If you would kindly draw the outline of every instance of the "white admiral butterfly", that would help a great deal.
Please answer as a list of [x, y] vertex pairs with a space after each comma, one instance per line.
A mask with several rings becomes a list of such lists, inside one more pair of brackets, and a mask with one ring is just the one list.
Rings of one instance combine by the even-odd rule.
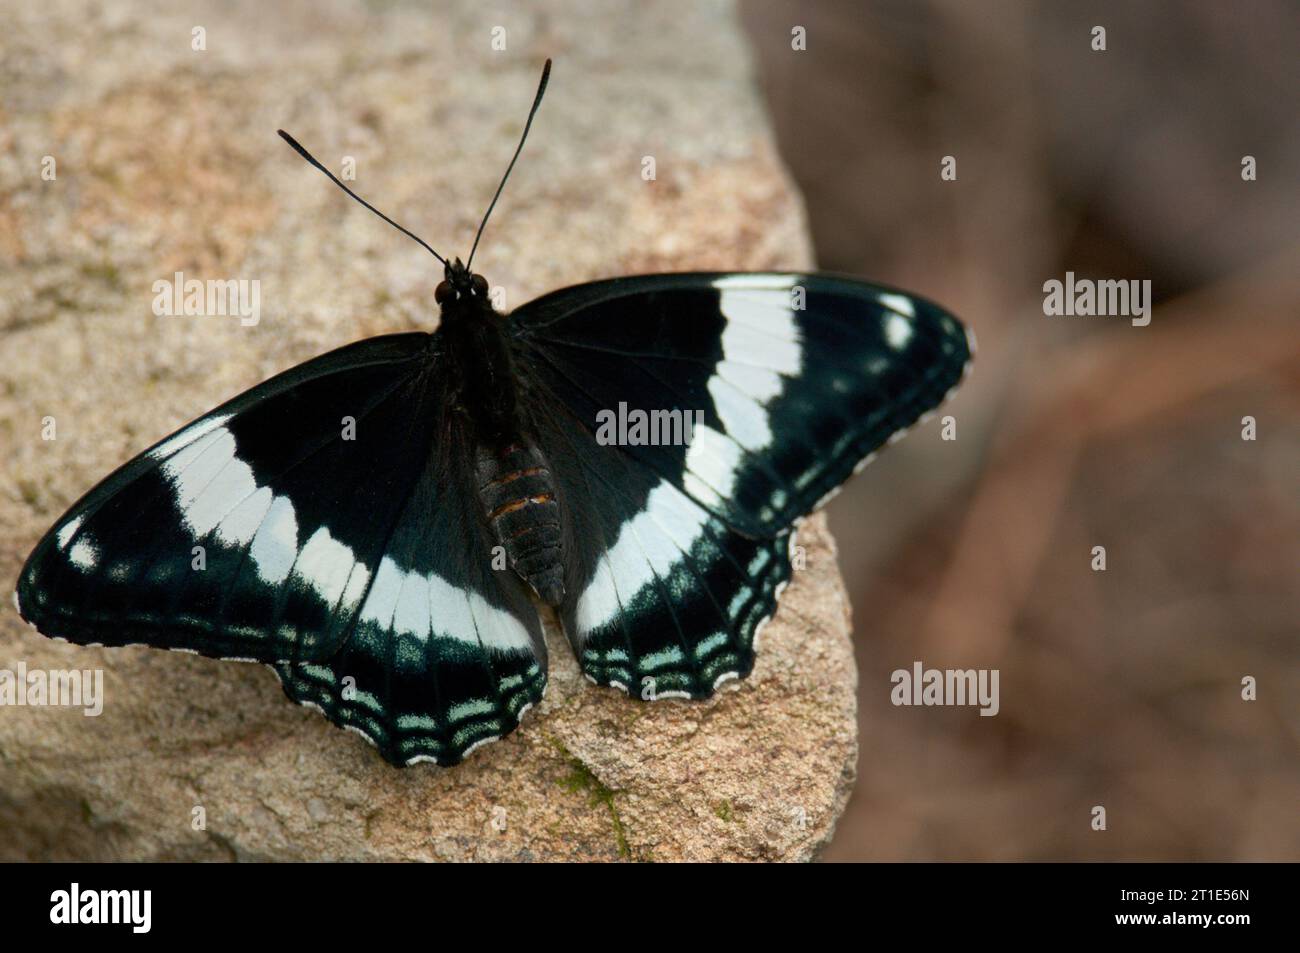
[[[939, 404], [960, 380], [972, 354], [963, 328], [949, 313], [920, 298], [848, 278], [816, 274], [683, 273], [616, 278], [562, 289], [502, 316], [470, 267], [489, 209], [466, 262], [450, 261], [355, 195], [286, 134], [281, 136], [350, 195], [420, 243], [444, 264], [439, 329], [358, 341], [286, 371], [225, 403], [126, 463], [77, 502], [38, 544], [21, 572], [16, 597], [20, 614], [45, 634], [83, 644], [148, 645], [271, 664], [290, 697], [367, 736], [389, 762], [457, 764], [472, 748], [510, 732], [547, 683], [546, 650], [534, 597], [553, 607], [587, 677], [643, 697], [703, 698], [753, 667], [755, 637], [790, 577], [795, 523], [818, 506], [881, 446]], [[547, 83], [549, 60], [511, 167], [518, 157]], [[191, 562], [197, 547], [206, 554], [201, 572]]]

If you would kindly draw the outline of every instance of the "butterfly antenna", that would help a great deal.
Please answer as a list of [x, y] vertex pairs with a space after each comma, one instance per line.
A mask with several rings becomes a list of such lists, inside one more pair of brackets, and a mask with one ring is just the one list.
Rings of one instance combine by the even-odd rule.
[[363, 206], [400, 231], [421, 245], [446, 267], [447, 261], [422, 239], [371, 205], [355, 193], [326, 168], [289, 134], [282, 130], [277, 130], [278, 134], [306, 161], [327, 176], [330, 180]]
[[491, 214], [509, 176], [519, 156], [525, 142], [534, 117], [541, 103], [548, 81], [552, 63], [549, 57], [545, 62], [537, 92], [530, 111], [518, 146], [479, 227], [465, 268], [469, 271], [478, 244], [487, 221]]

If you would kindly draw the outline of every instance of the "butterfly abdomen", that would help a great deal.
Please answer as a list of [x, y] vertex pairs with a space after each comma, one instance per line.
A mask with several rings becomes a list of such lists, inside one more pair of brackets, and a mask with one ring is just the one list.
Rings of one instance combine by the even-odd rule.
[[480, 449], [477, 464], [479, 495], [483, 513], [512, 570], [525, 580], [548, 605], [557, 606], [564, 598], [561, 512], [554, 479], [544, 458], [536, 446], [514, 441], [499, 451]]

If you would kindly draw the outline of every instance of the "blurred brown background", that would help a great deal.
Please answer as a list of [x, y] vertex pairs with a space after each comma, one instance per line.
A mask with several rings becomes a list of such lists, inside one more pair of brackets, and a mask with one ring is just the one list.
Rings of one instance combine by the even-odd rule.
[[[830, 506], [855, 613], [861, 737], [858, 785], [827, 859], [1300, 859], [1300, 667], [1297, 655], [1300, 439], [1300, 123], [1300, 8], [1293, 3], [835, 2], [746, 3], [742, 8], [783, 154], [806, 199], [820, 266], [899, 285], [945, 303], [977, 330], [980, 347], [971, 379], [944, 412], [958, 418], [957, 443], [941, 443], [935, 419], [876, 462]], [[974, 709], [892, 707], [890, 673], [917, 660], [929, 667], [1001, 669], [1001, 714], [981, 719]], [[1156, 304], [1148, 328], [1110, 317], [1044, 317], [1042, 283], [1070, 271], [1093, 278], [1150, 279]], [[1090, 830], [1092, 806], [1106, 807], [1108, 831]], [[1107, 572], [1089, 568], [1094, 545], [1107, 547]], [[940, 181], [940, 160], [956, 157], [957, 181]], [[1258, 701], [1241, 700], [1243, 676], [1258, 679]], [[1257, 158], [1258, 180], [1242, 181], [1242, 156]], [[807, 51], [791, 50], [792, 27], [806, 27]], [[1243, 416], [1257, 418], [1258, 440], [1242, 440]], [[1093, 26], [1106, 27], [1106, 51], [1091, 50]]]

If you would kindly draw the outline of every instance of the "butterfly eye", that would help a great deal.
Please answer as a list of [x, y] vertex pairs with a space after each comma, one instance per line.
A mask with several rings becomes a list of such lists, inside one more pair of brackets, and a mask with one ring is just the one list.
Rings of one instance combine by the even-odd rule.
[[472, 286], [475, 293], [481, 296], [485, 296], [488, 291], [488, 284], [486, 280], [483, 276], [476, 274], [472, 276]]
[[435, 290], [435, 302], [440, 305], [454, 297], [454, 293], [450, 283], [446, 281], [441, 281]]

